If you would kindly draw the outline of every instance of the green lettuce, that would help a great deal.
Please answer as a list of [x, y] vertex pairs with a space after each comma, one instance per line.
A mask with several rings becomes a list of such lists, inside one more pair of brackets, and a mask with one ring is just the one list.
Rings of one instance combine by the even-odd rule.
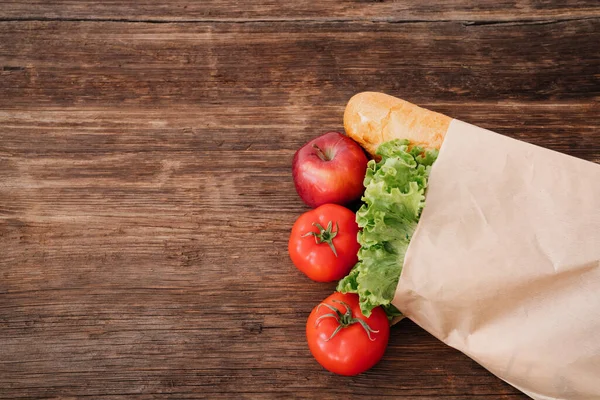
[[361, 230], [357, 236], [361, 247], [358, 254], [359, 261], [349, 274], [339, 282], [337, 290], [344, 293], [357, 293], [360, 298], [360, 306], [364, 316], [370, 316], [372, 310], [378, 306], [383, 306], [389, 317], [402, 315], [391, 303], [400, 275], [406, 251], [419, 219], [425, 200], [425, 191], [431, 166], [438, 156], [437, 150], [426, 150], [417, 146], [410, 148], [408, 140], [395, 140], [380, 144], [376, 153], [382, 158], [378, 163], [374, 160], [369, 161], [364, 181], [365, 191], [362, 199], [364, 203], [355, 216]]

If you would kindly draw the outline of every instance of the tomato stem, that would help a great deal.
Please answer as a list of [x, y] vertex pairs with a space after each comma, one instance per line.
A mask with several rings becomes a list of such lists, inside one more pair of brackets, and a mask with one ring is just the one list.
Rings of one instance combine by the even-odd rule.
[[319, 229], [319, 232], [310, 231], [306, 233], [301, 237], [314, 236], [316, 244], [327, 243], [332, 251], [336, 257], [338, 257], [336, 249], [333, 243], [333, 240], [337, 235], [339, 231], [339, 226], [336, 220], [336, 231], [331, 230], [333, 226], [332, 221], [329, 221], [327, 228], [323, 228], [323, 226], [317, 222], [311, 224]]
[[345, 302], [335, 299], [331, 301], [342, 304], [346, 309], [345, 313], [343, 313], [337, 308], [329, 304], [322, 303], [317, 306], [317, 311], [322, 305], [335, 312], [322, 315], [316, 319], [315, 326], [317, 326], [324, 318], [334, 318], [339, 324], [328, 339], [325, 341], [329, 341], [338, 334], [340, 330], [356, 323], [360, 324], [367, 334], [369, 340], [374, 341], [375, 339], [371, 337], [371, 333], [379, 333], [379, 330], [374, 330], [362, 319], [353, 317], [351, 309]]

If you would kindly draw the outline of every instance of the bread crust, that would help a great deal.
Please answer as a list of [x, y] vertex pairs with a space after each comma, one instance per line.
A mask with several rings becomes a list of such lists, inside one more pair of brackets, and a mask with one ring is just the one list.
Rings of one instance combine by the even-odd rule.
[[347, 135], [359, 143], [369, 154], [374, 155], [378, 146], [382, 143], [395, 139], [408, 139], [412, 145], [417, 145], [435, 150], [440, 148], [452, 118], [436, 112], [422, 108], [403, 100], [383, 93], [371, 92], [361, 92], [351, 98], [346, 107], [344, 115], [344, 127]]

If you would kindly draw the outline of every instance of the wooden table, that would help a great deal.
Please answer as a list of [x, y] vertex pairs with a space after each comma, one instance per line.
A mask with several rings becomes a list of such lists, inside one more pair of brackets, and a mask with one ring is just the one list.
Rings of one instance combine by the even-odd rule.
[[346, 378], [326, 373], [312, 358], [305, 343], [304, 328], [308, 312], [334, 289], [334, 284], [311, 283], [293, 267], [286, 252], [287, 237], [295, 218], [307, 209], [295, 194], [290, 167], [293, 154], [303, 143], [327, 130], [341, 130], [344, 105], [354, 93], [366, 90], [383, 91], [495, 131], [585, 159], [600, 163], [599, 101], [600, 91], [600, 8], [597, 0], [547, 1], [446, 1], [433, 7], [422, 1], [305, 1], [239, 2], [234, 0], [97, 2], [92, 0], [14, 1], [0, 3], [0, 398], [202, 398], [218, 399], [293, 398], [522, 399], [527, 398], [462, 354], [442, 344], [408, 320], [393, 328], [390, 346], [381, 364], [361, 376]]

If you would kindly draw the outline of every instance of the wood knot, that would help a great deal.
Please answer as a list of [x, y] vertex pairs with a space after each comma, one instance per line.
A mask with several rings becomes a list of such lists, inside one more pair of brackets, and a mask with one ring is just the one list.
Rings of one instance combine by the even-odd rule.
[[242, 328], [247, 331], [251, 333], [258, 334], [262, 333], [263, 329], [263, 323], [258, 321], [246, 321], [242, 322]]

